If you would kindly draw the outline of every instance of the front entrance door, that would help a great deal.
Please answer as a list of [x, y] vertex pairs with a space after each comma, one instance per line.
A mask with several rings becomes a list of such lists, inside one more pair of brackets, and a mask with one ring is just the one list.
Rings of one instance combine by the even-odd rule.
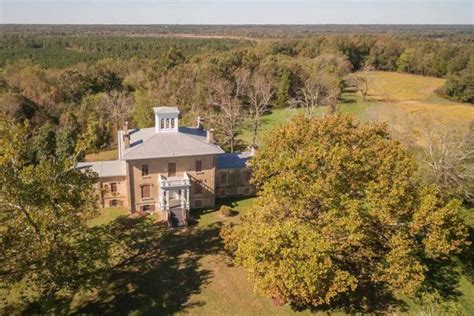
[[168, 166], [168, 177], [175, 177], [176, 175], [176, 163], [169, 163]]
[[175, 191], [169, 191], [170, 199], [170, 200], [179, 199], [180, 197], [179, 192]]

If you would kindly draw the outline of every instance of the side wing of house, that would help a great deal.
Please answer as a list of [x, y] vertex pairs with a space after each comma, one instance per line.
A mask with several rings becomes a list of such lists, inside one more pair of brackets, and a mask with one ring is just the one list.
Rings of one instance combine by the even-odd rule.
[[115, 161], [82, 162], [78, 164], [78, 169], [89, 169], [96, 173], [98, 177], [98, 180], [95, 186], [100, 196], [100, 202], [102, 207], [111, 207], [118, 206], [129, 207], [129, 192], [128, 194], [129, 183], [126, 171], [126, 162], [118, 160]]
[[228, 153], [219, 155], [217, 159], [216, 176], [216, 194], [217, 198], [234, 197], [251, 196], [256, 194], [256, 187], [250, 183], [251, 177], [251, 169], [247, 166], [248, 161], [254, 154], [250, 152], [245, 152], [243, 153]]

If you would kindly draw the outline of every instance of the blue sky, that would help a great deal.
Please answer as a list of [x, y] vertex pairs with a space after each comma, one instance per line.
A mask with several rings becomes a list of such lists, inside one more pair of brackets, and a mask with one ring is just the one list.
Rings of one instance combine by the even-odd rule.
[[474, 24], [474, 0], [312, 0], [169, 0], [0, 0], [0, 23], [118, 24]]

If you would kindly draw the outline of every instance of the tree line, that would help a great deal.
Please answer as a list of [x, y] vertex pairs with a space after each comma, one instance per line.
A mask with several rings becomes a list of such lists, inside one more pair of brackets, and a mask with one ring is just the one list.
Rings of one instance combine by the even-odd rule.
[[[41, 36], [5, 34], [0, 41], [5, 49], [54, 50], [66, 50], [100, 59], [93, 62], [79, 59], [73, 65], [66, 67], [44, 67], [29, 59], [11, 59], [2, 68], [0, 79], [0, 109], [14, 119], [30, 120], [35, 132], [45, 134], [68, 130], [71, 136], [87, 132], [95, 136], [89, 150], [94, 151], [115, 146], [115, 133], [128, 120], [131, 127], [148, 127], [153, 124], [152, 107], [158, 105], [179, 105], [185, 122], [191, 125], [197, 115], [209, 118], [206, 124], [216, 128], [218, 139], [223, 146], [232, 151], [239, 147], [238, 136], [246, 119], [251, 121], [252, 140], [255, 144], [262, 116], [272, 107], [303, 107], [310, 116], [318, 106], [327, 106], [333, 112], [343, 90], [349, 81], [358, 87], [364, 98], [368, 90], [362, 78], [349, 74], [362, 70], [396, 71], [449, 78], [440, 93], [468, 102], [473, 102], [472, 78], [474, 71], [474, 54], [471, 46], [408, 36], [376, 35], [326, 35], [290, 40], [262, 40], [255, 42], [232, 40], [106, 37]], [[47, 58], [53, 64], [57, 59]]]

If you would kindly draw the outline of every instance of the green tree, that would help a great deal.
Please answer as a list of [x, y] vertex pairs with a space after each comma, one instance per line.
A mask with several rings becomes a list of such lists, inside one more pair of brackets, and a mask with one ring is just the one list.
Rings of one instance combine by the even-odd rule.
[[414, 63], [415, 51], [414, 49], [408, 48], [402, 53], [397, 61], [397, 70], [400, 72], [405, 72], [409, 73], [413, 72], [414, 65], [412, 64]]
[[153, 109], [154, 103], [147, 93], [141, 90], [136, 90], [133, 95], [135, 105], [134, 106], [132, 115], [133, 117], [133, 121], [136, 127], [141, 128], [145, 128], [153, 126], [154, 119], [153, 114]]
[[[227, 249], [233, 254], [235, 261], [246, 269], [261, 290], [279, 302], [289, 303], [298, 308], [344, 303], [361, 308], [368, 308], [369, 292], [379, 299], [385, 293], [391, 294], [399, 292], [412, 295], [426, 288], [427, 276], [436, 272], [440, 265], [449, 263], [450, 254], [459, 252], [465, 243], [467, 232], [459, 213], [460, 201], [442, 201], [435, 187], [423, 187], [415, 181], [416, 164], [397, 142], [390, 140], [387, 128], [360, 123], [350, 116], [335, 115], [324, 118], [308, 118], [300, 116], [273, 131], [251, 163], [255, 183], [261, 192], [256, 204], [243, 218], [240, 226], [223, 228], [222, 233]], [[365, 297], [364, 305], [355, 299]]]
[[46, 123], [38, 129], [36, 134], [33, 138], [29, 150], [33, 159], [37, 161], [50, 158], [54, 154], [56, 150], [56, 134], [53, 127], [50, 123]]
[[289, 71], [283, 71], [280, 77], [278, 82], [275, 100], [275, 105], [280, 108], [287, 106], [291, 89], [291, 72]]
[[169, 70], [177, 66], [185, 61], [185, 58], [181, 51], [176, 47], [171, 47], [163, 57], [162, 60], [162, 64], [164, 68]]
[[443, 87], [443, 90], [445, 94], [460, 101], [465, 102], [474, 103], [474, 57], [470, 61], [468, 68], [463, 70], [458, 73], [450, 75], [447, 80]]
[[21, 280], [27, 280], [29, 289], [47, 296], [52, 296], [59, 290], [68, 290], [76, 288], [84, 273], [103, 264], [100, 260], [103, 247], [95, 248], [92, 238], [87, 232], [87, 221], [97, 214], [96, 192], [93, 187], [96, 178], [89, 172], [82, 172], [75, 168], [75, 159], [82, 148], [86, 147], [86, 141], [79, 142], [74, 155], [66, 159], [45, 159], [33, 164], [28, 158], [27, 152], [31, 141], [28, 137], [28, 125], [19, 125], [0, 117], [0, 225], [1, 229], [0, 242], [0, 255], [2, 262], [0, 269], [0, 281], [5, 287]]

